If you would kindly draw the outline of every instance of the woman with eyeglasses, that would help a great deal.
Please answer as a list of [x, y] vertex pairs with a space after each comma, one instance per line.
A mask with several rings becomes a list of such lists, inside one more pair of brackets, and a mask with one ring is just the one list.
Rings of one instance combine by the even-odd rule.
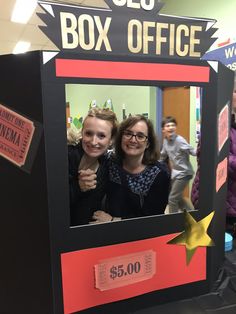
[[96, 211], [93, 216], [96, 222], [103, 222], [136, 217], [164, 214], [165, 209], [168, 202], [168, 197], [170, 182], [170, 177], [165, 165], [159, 162], [159, 155], [157, 139], [153, 126], [150, 120], [141, 115], [136, 115], [128, 118], [121, 123], [118, 132], [115, 143], [115, 156], [110, 160], [109, 169], [109, 183], [107, 193], [107, 212], [101, 211]]

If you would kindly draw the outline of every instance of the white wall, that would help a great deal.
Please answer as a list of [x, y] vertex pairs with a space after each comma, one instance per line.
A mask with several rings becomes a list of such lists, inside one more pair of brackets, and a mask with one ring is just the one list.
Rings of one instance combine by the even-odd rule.
[[235, 17], [236, 7], [236, 1], [234, 0], [179, 0], [162, 0], [165, 4], [160, 13], [165, 14], [177, 15], [193, 17], [199, 17], [215, 19], [217, 20], [215, 27], [220, 29], [214, 34], [219, 38], [219, 42], [230, 38], [236, 38], [236, 21]]
[[89, 105], [94, 98], [99, 106], [101, 106], [104, 104], [107, 99], [112, 99], [112, 102], [119, 121], [122, 121], [122, 112], [123, 104], [125, 104], [126, 113], [127, 117], [129, 113], [134, 114], [140, 114], [147, 113], [148, 115], [153, 121], [155, 124], [155, 116], [156, 100], [153, 94], [153, 87], [143, 86], [134, 86], [112, 85], [100, 85], [78, 84], [66, 84], [66, 102], [70, 102], [70, 113], [72, 118], [79, 117], [85, 117], [89, 109]]

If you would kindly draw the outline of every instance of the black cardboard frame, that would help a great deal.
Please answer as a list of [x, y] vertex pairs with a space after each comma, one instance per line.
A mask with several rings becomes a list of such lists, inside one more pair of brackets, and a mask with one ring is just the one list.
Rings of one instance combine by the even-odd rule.
[[[59, 89], [64, 91], [63, 86], [66, 83], [71, 83], [118, 84], [147, 85], [154, 86], [159, 85], [172, 86], [184, 85], [188, 86], [195, 85], [204, 87], [203, 98], [202, 147], [201, 164], [203, 165], [201, 170], [200, 201], [200, 210], [193, 215], [196, 220], [200, 220], [214, 210], [216, 211], [216, 216], [214, 219], [221, 221], [221, 225], [216, 228], [210, 228], [216, 231], [211, 234], [216, 244], [219, 252], [216, 260], [213, 256], [211, 263], [209, 262], [214, 254], [214, 248], [208, 249], [208, 267], [212, 270], [213, 276], [208, 272], [205, 290], [209, 289], [210, 283], [215, 279], [215, 273], [223, 259], [224, 245], [223, 232], [224, 228], [223, 203], [218, 200], [218, 195], [214, 192], [216, 168], [219, 161], [224, 159], [227, 154], [227, 146], [226, 144], [219, 157], [217, 151], [217, 115], [225, 104], [230, 100], [230, 88], [220, 88], [218, 80], [225, 81], [222, 77], [228, 74], [228, 70], [216, 62], [215, 65], [219, 66], [217, 74], [207, 61], [189, 61], [179, 62], [178, 60], [178, 64], [189, 65], [205, 66], [209, 67], [210, 72], [209, 83], [195, 82], [197, 81], [179, 82], [173, 81], [171, 77], [164, 81], [144, 81], [112, 79], [113, 80], [90, 78], [84, 79], [67, 77], [63, 78], [57, 78], [56, 89], [54, 95], [53, 103], [57, 106], [60, 98], [63, 102], [65, 98], [58, 94]], [[69, 238], [68, 245], [64, 250], [69, 251], [126, 242], [158, 236], [168, 233], [179, 232], [184, 229], [184, 222], [182, 214], [168, 216], [160, 216], [123, 221], [116, 224], [106, 224], [94, 226], [85, 226], [71, 229], [67, 235]], [[93, 58], [83, 55], [78, 59], [87, 60], [107, 60], [112, 62], [119, 61], [156, 63], [157, 61], [153, 59], [135, 58], [119, 57], [119, 59], [114, 58], [100, 57]], [[59, 227], [58, 234], [62, 229], [67, 230], [69, 219], [69, 213], [67, 212], [66, 225], [64, 222], [59, 228], [60, 224], [58, 221], [57, 227]], [[73, 60], [74, 55], [62, 55], [57, 58]], [[61, 162], [58, 161], [58, 168], [52, 174], [52, 182], [55, 182], [54, 175], [58, 173]], [[177, 64], [162, 59], [157, 62], [161, 64]], [[62, 200], [55, 199], [57, 212]], [[49, 141], [55, 139], [56, 134], [51, 133], [48, 137]], [[221, 196], [225, 193], [225, 187], [220, 191]], [[65, 120], [65, 116], [61, 116], [60, 124]], [[209, 193], [209, 182], [211, 182], [212, 187]], [[212, 126], [210, 131], [208, 127], [211, 121]], [[55, 130], [55, 124], [49, 132]], [[65, 215], [62, 210], [60, 217]], [[84, 239], [79, 244], [78, 239]], [[50, 143], [48, 148], [52, 147], [52, 143]], [[49, 102], [46, 107], [49, 109]], [[58, 150], [58, 155], [62, 148]], [[48, 158], [53, 160], [53, 156]], [[99, 233], [100, 237], [95, 236]], [[215, 104], [217, 104], [217, 111], [215, 105]], [[60, 144], [58, 141], [58, 148]], [[61, 88], [58, 87], [62, 84]]]
[[[110, 224], [70, 228], [69, 213], [68, 169], [66, 131], [65, 98], [65, 83], [81, 83], [162, 86], [194, 85], [203, 87], [203, 111], [201, 153], [200, 210], [192, 214], [197, 221], [207, 216], [210, 212], [216, 211], [208, 232], [215, 243], [215, 247], [207, 248], [207, 279], [203, 281], [154, 292], [130, 299], [82, 311], [88, 313], [124, 313], [137, 308], [144, 308], [157, 303], [170, 301], [208, 292], [215, 279], [224, 257], [224, 235], [225, 213], [224, 203], [226, 192], [226, 182], [216, 194], [215, 186], [217, 165], [228, 155], [228, 139], [218, 155], [218, 114], [227, 102], [231, 101], [233, 86], [233, 73], [218, 62], [213, 62], [190, 60], [170, 60], [154, 58], [117, 57], [77, 55], [61, 53], [44, 65], [44, 52], [31, 52], [24, 56], [4, 56], [0, 58], [0, 64], [3, 71], [0, 80], [1, 91], [0, 100], [12, 108], [43, 125], [44, 132], [32, 170], [31, 175], [25, 174], [3, 158], [0, 158], [0, 166], [3, 171], [1, 178], [3, 211], [1, 215], [1, 228], [2, 236], [9, 240], [4, 244], [6, 258], [3, 262], [4, 273], [2, 286], [17, 286], [15, 281], [22, 273], [24, 280], [19, 283], [20, 293], [9, 287], [10, 294], [4, 298], [5, 302], [0, 306], [2, 310], [20, 313], [63, 314], [63, 304], [60, 257], [62, 253], [97, 247], [146, 239], [184, 230], [184, 214], [165, 215], [128, 220]], [[171, 79], [156, 81], [144, 81], [97, 78], [56, 77], [55, 59], [67, 60], [91, 60], [115, 62], [147, 63], [177, 65], [190, 65], [209, 68], [209, 82], [191, 81], [175, 81]], [[16, 189], [16, 197], [12, 197], [12, 190]], [[27, 79], [23, 82], [22, 72]], [[42, 301], [38, 306], [37, 298]], [[10, 222], [11, 228], [5, 223]], [[15, 261], [9, 263], [9, 258]]]

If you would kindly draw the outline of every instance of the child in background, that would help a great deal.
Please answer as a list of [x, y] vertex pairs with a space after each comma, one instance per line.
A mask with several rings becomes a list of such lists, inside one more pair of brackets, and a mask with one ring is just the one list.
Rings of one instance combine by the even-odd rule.
[[169, 209], [169, 213], [175, 213], [179, 211], [179, 210], [183, 211], [183, 209], [190, 210], [189, 204], [188, 204], [183, 197], [183, 192], [188, 183], [193, 176], [194, 172], [191, 164], [189, 160], [189, 155], [196, 156], [196, 152], [194, 148], [181, 136], [176, 134], [177, 122], [174, 117], [169, 116], [164, 118], [162, 122], [162, 130], [164, 138], [162, 151], [161, 152], [161, 159], [164, 160], [169, 159], [170, 166], [171, 170], [171, 189], [168, 200]]

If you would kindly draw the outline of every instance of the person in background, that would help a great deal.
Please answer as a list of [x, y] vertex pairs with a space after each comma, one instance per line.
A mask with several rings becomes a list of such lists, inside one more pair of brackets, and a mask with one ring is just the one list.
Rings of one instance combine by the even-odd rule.
[[[115, 113], [108, 109], [93, 108], [89, 112], [84, 121], [81, 133], [81, 138], [78, 143], [77, 136], [75, 141], [75, 145], [68, 145], [69, 176], [70, 204], [70, 211], [71, 225], [74, 226], [83, 224], [87, 224], [91, 221], [93, 213], [96, 210], [101, 209], [103, 200], [106, 190], [106, 186], [108, 179], [108, 161], [107, 150], [111, 145], [117, 130], [117, 119]], [[71, 130], [68, 133], [68, 139], [74, 138], [71, 135]]]
[[200, 174], [200, 152], [201, 142], [201, 138], [199, 137], [196, 154], [197, 160], [197, 168], [193, 182], [191, 192], [191, 200], [194, 207], [194, 209], [199, 209], [199, 192]]
[[71, 127], [67, 129], [67, 138], [68, 156], [69, 156], [71, 152], [73, 155], [73, 150], [77, 148], [76, 147], [80, 141], [82, 136], [81, 134], [81, 130], [74, 127]]
[[189, 181], [192, 177], [194, 173], [192, 166], [189, 160], [189, 155], [196, 156], [196, 152], [194, 148], [180, 135], [176, 134], [177, 122], [174, 117], [168, 116], [162, 120], [162, 130], [164, 138], [163, 142], [163, 146], [161, 152], [161, 160], [169, 160], [171, 171], [171, 190], [169, 196], [168, 203], [169, 209], [169, 213], [175, 213], [181, 210], [187, 209], [186, 210], [192, 209], [185, 200], [183, 196], [183, 192]]
[[228, 164], [228, 186], [226, 204], [226, 230], [232, 233], [235, 238], [236, 236], [236, 81], [235, 81], [233, 94], [232, 99], [232, 114], [231, 118], [230, 139], [230, 146]]
[[170, 177], [165, 164], [158, 161], [159, 157], [159, 152], [157, 142], [157, 138], [152, 124], [150, 120], [141, 115], [136, 115], [129, 117], [120, 124], [115, 143], [115, 156], [110, 160], [109, 167], [109, 182], [106, 202], [107, 212], [101, 211], [95, 212], [93, 216], [96, 222], [104, 222], [123, 219], [163, 214], [168, 201], [169, 188], [170, 184]]

